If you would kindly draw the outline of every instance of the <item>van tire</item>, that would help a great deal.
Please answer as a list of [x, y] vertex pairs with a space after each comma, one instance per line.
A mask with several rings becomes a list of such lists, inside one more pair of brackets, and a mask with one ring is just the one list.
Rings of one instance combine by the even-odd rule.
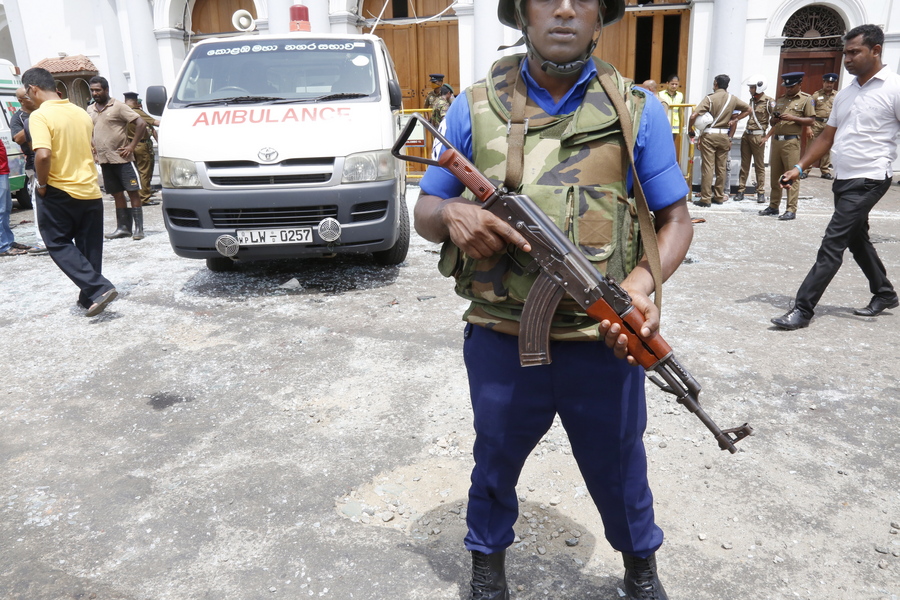
[[28, 194], [27, 186], [20, 189], [15, 192], [14, 196], [21, 210], [29, 210], [33, 208], [33, 206], [30, 194]]
[[206, 259], [206, 265], [209, 270], [213, 272], [226, 272], [234, 270], [235, 264], [232, 259], [225, 257], [212, 257]]
[[400, 213], [399, 234], [397, 241], [392, 247], [386, 250], [373, 252], [373, 256], [376, 263], [383, 266], [393, 266], [398, 265], [406, 259], [409, 247], [410, 237], [410, 226], [408, 210], [405, 201], [401, 200], [398, 204]]

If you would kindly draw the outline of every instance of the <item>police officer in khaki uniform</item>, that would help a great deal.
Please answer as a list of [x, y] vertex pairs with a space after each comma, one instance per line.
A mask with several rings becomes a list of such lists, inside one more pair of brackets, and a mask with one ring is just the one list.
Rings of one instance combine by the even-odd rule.
[[[151, 184], [155, 163], [155, 158], [152, 138], [158, 137], [155, 128], [160, 121], [143, 111], [141, 101], [137, 93], [127, 91], [124, 95], [125, 103], [141, 117], [147, 125], [145, 136], [135, 148], [134, 155], [134, 163], [139, 175], [141, 184], [140, 195], [142, 205], [147, 206], [159, 205], [159, 201], [152, 200], [153, 192]], [[128, 135], [133, 137], [135, 126], [132, 122], [128, 124]]]
[[[839, 74], [833, 73], [828, 73], [823, 76], [823, 88], [811, 95], [815, 111], [815, 122], [808, 134], [811, 139], [817, 138], [823, 131], [831, 113], [834, 100], [837, 93], [835, 89]], [[832, 180], [830, 152], [826, 152], [818, 162], [822, 179]], [[808, 172], [804, 172], [800, 179], [806, 178]]]
[[443, 74], [430, 74], [429, 76], [431, 84], [433, 88], [428, 94], [425, 100], [425, 109], [433, 109], [435, 101], [440, 97], [439, 90], [443, 84], [444, 76]]
[[[769, 206], [758, 213], [761, 217], [778, 215], [781, 202], [782, 190], [779, 181], [780, 175], [792, 168], [800, 160], [800, 137], [804, 127], [810, 127], [815, 121], [815, 112], [810, 95], [801, 91], [800, 87], [805, 72], [794, 72], [782, 74], [782, 84], [786, 89], [784, 94], [778, 98], [772, 111], [771, 128], [765, 139], [773, 138], [770, 150], [771, 194]], [[787, 209], [778, 220], [793, 220], [796, 216], [800, 187], [800, 182], [796, 180], [788, 191]]]
[[752, 159], [756, 177], [757, 203], [765, 203], [765, 135], [769, 126], [770, 116], [770, 103], [775, 100], [763, 93], [767, 87], [766, 82], [760, 77], [753, 77], [748, 83], [751, 96], [750, 103], [751, 110], [747, 125], [741, 140], [741, 167], [739, 177], [737, 195], [733, 198], [736, 202], [744, 200], [744, 193]]
[[[714, 78], [713, 93], [706, 96], [699, 104], [689, 120], [689, 126], [693, 127], [697, 117], [705, 113], [712, 115], [714, 120], [710, 126], [702, 133], [698, 144], [701, 156], [701, 198], [693, 204], [703, 207], [709, 207], [711, 203], [722, 204], [726, 199], [725, 185], [728, 156], [731, 146], [730, 129], [741, 119], [749, 114], [751, 106], [726, 91], [731, 79], [728, 75], [720, 74]], [[713, 190], [713, 172], [715, 168], [715, 186]], [[736, 116], [734, 111], [741, 111]]]

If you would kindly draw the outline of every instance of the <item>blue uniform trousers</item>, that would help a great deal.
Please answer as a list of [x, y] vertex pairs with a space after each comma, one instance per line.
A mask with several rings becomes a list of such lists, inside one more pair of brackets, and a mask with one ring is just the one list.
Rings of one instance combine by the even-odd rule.
[[525, 460], [551, 426], [557, 413], [567, 432], [577, 464], [604, 523], [606, 538], [616, 550], [644, 558], [656, 551], [662, 543], [663, 532], [654, 522], [652, 495], [648, 485], [646, 457], [642, 439], [646, 424], [643, 369], [616, 358], [603, 342], [551, 342], [552, 364], [521, 368], [518, 355], [518, 338], [467, 324], [464, 354], [469, 380], [476, 436], [473, 454], [475, 462], [467, 512], [468, 533], [465, 539], [466, 548], [489, 554], [506, 549], [514, 540], [513, 526], [518, 516], [518, 502], [515, 487]]

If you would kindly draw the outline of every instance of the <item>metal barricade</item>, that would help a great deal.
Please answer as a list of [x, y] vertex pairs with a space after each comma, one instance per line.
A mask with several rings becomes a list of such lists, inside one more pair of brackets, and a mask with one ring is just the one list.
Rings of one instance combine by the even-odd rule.
[[[407, 154], [426, 157], [430, 154], [432, 146], [431, 135], [425, 131], [423, 127], [419, 126], [410, 137], [405, 147]], [[411, 179], [415, 181], [420, 180], [424, 174], [425, 166], [418, 163], [406, 161], [406, 173], [408, 182]], [[401, 110], [401, 130], [405, 125], [411, 114], [420, 114], [427, 119], [431, 116], [431, 109], [405, 109]]]

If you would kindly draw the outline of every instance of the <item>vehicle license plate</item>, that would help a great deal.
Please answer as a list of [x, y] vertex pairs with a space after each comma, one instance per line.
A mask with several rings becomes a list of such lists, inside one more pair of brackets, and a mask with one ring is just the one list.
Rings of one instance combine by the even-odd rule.
[[236, 232], [238, 241], [241, 246], [276, 244], [306, 244], [312, 242], [312, 228], [282, 228], [280, 229], [267, 229], [239, 230]]

